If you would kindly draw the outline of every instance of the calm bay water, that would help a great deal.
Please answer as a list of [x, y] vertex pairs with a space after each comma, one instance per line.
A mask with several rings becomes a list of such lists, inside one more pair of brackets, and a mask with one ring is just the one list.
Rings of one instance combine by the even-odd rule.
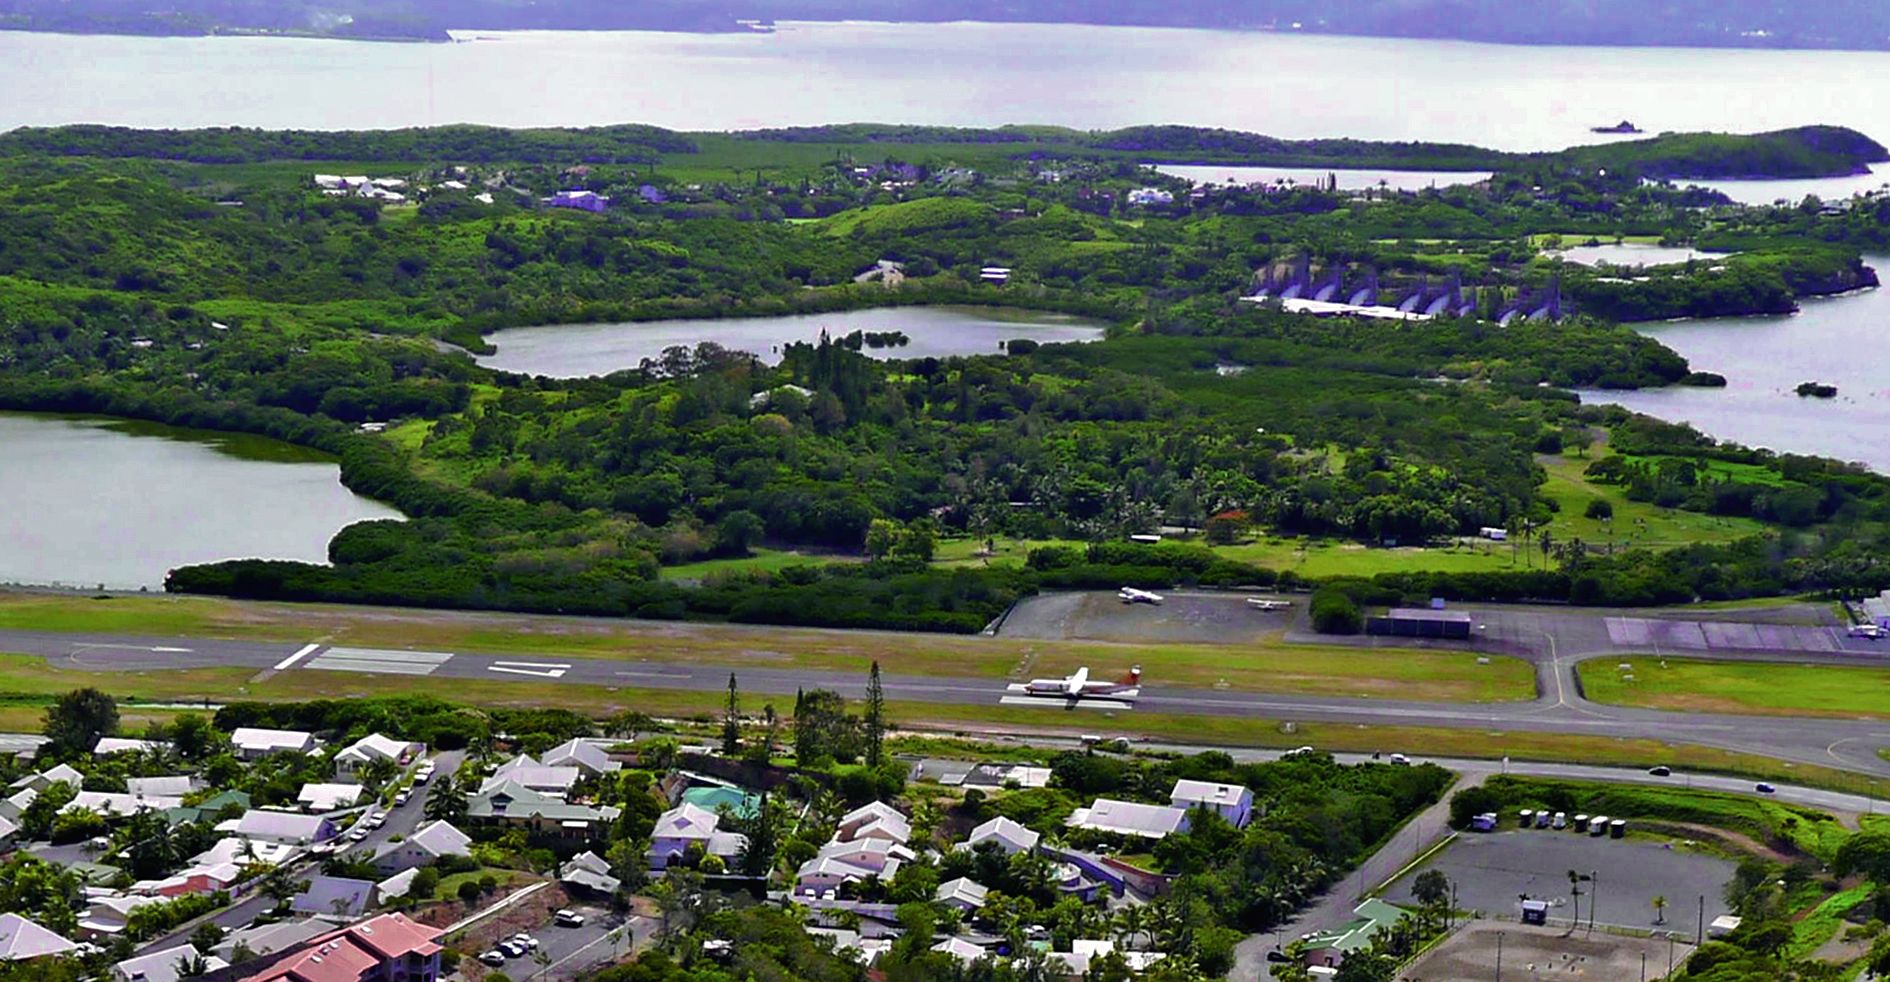
[[1449, 141], [1529, 151], [1618, 138], [1587, 132], [1627, 117], [1649, 131], [1706, 129], [1752, 131], [1810, 123], [1844, 123], [1890, 142], [1890, 53], [1629, 48], [1540, 48], [1406, 40], [1064, 25], [789, 23], [773, 34], [692, 35], [649, 32], [518, 32], [460, 44], [407, 44], [260, 38], [156, 38], [0, 33], [0, 127], [90, 122], [149, 127], [225, 126], [371, 128], [467, 122], [528, 126], [640, 122], [696, 130], [862, 121], [969, 125], [1051, 123], [1088, 129], [1163, 122], [1229, 127], [1283, 136]]
[[502, 330], [487, 337], [498, 352], [478, 359], [482, 365], [506, 371], [563, 378], [599, 375], [631, 368], [673, 346], [715, 342], [726, 348], [754, 353], [770, 364], [780, 361], [780, 347], [794, 341], [814, 341], [823, 330], [836, 338], [855, 332], [904, 332], [911, 340], [906, 346], [862, 349], [862, 353], [880, 358], [915, 358], [998, 353], [1002, 342], [1023, 337], [1043, 343], [1099, 340], [1104, 330], [1092, 322], [1066, 316], [991, 308], [903, 307], [868, 309], [829, 314], [714, 320], [691, 319], [612, 324], [553, 325]]
[[[1863, 463], [1890, 475], [1890, 373], [1881, 354], [1890, 340], [1890, 291], [1878, 289], [1804, 303], [1801, 313], [1787, 317], [1737, 318], [1681, 322], [1648, 327], [1643, 330], [1686, 357], [1695, 369], [1721, 373], [1729, 379], [1726, 389], [1680, 387], [1634, 392], [1583, 392], [1584, 401], [1616, 404], [1664, 419], [1689, 422], [1710, 436], [1779, 451], [1810, 453]], [[1793, 390], [1802, 381], [1828, 382], [1840, 388], [1836, 399], [1799, 398]], [[1890, 255], [1866, 258], [1879, 271], [1890, 271]]]
[[364, 519], [400, 517], [394, 509], [355, 495], [340, 484], [337, 464], [296, 447], [263, 439], [96, 418], [0, 413], [0, 534], [0, 583], [55, 584], [122, 588], [159, 587], [166, 573], [177, 566], [233, 558], [270, 558], [325, 562], [327, 542], [343, 526]]
[[1592, 266], [1606, 263], [1610, 265], [1632, 267], [1682, 263], [1690, 260], [1722, 258], [1726, 253], [1703, 252], [1692, 248], [1640, 243], [1606, 243], [1593, 246], [1576, 246], [1559, 250], [1554, 254], [1573, 263]]

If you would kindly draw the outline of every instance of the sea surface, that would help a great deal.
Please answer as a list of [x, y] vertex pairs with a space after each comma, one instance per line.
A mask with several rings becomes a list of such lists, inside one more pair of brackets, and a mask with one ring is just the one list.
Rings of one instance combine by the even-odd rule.
[[235, 558], [266, 558], [326, 562], [327, 543], [339, 529], [358, 520], [401, 517], [394, 509], [354, 494], [339, 483], [339, 466], [332, 460], [293, 446], [252, 436], [210, 433], [123, 420], [0, 412], [0, 560], [0, 583], [120, 588], [160, 588], [167, 572], [177, 566]]
[[595, 376], [638, 367], [644, 359], [655, 359], [667, 348], [712, 341], [726, 348], [753, 353], [769, 364], [781, 361], [781, 347], [792, 342], [817, 340], [823, 331], [836, 339], [858, 330], [867, 333], [902, 332], [910, 338], [907, 345], [880, 348], [862, 347], [862, 353], [877, 358], [914, 358], [1001, 353], [1004, 341], [1027, 338], [1042, 343], [1098, 340], [1104, 335], [1102, 326], [1076, 317], [995, 308], [959, 307], [898, 307], [867, 309], [837, 313], [712, 320], [688, 319], [639, 322], [538, 326], [503, 330], [487, 336], [497, 353], [478, 357], [479, 363], [498, 370], [558, 378]]
[[1162, 164], [1155, 167], [1157, 171], [1202, 185], [1240, 185], [1265, 184], [1318, 185], [1336, 177], [1340, 190], [1355, 190], [1379, 188], [1397, 191], [1415, 191], [1481, 182], [1490, 178], [1491, 172], [1303, 168]]
[[382, 128], [465, 122], [523, 126], [647, 123], [679, 129], [712, 130], [861, 121], [981, 126], [1033, 122], [1089, 129], [1167, 123], [1237, 128], [1280, 136], [1451, 141], [1512, 150], [1540, 150], [1623, 138], [1589, 133], [1590, 127], [1630, 119], [1651, 134], [1669, 130], [1755, 131], [1811, 123], [1844, 123], [1890, 143], [1890, 53], [1518, 46], [1250, 32], [1022, 24], [898, 24], [785, 22], [776, 33], [698, 35], [651, 32], [528, 32], [464, 35], [465, 43], [389, 43], [248, 37], [164, 38], [0, 32], [0, 128], [91, 122], [146, 127]]
[[[1782, 452], [1809, 453], [1864, 463], [1880, 473], [1890, 474], [1890, 359], [1883, 354], [1890, 346], [1890, 291], [1876, 289], [1803, 302], [1803, 310], [1792, 316], [1711, 319], [1642, 326], [1642, 330], [1687, 358], [1694, 369], [1720, 373], [1729, 380], [1724, 389], [1682, 387], [1626, 392], [1583, 392], [1583, 401], [1615, 404], [1664, 419], [1688, 422], [1710, 436]], [[1839, 391], [1833, 400], [1798, 397], [1794, 387], [1807, 380], [1835, 384]], [[1866, 256], [1866, 263], [1890, 275], [1890, 256]]]

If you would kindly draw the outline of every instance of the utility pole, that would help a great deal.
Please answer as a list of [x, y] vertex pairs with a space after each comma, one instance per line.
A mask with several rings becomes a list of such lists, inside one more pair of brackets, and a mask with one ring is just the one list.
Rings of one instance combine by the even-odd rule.
[[1504, 933], [1499, 932], [1497, 937], [1496, 969], [1495, 982], [1501, 982], [1502, 976], [1502, 961], [1504, 937]]
[[1590, 907], [1589, 933], [1591, 936], [1595, 928], [1598, 905], [1598, 871], [1591, 870]]
[[1699, 905], [1698, 924], [1696, 932], [1696, 949], [1703, 944], [1704, 920], [1704, 895], [1699, 895]]
[[1669, 952], [1667, 970], [1667, 977], [1671, 977], [1674, 969], [1675, 940], [1672, 932], [1668, 932], [1669, 948]]
[[1643, 950], [1641, 957], [1640, 982], [1646, 982], [1646, 954]]

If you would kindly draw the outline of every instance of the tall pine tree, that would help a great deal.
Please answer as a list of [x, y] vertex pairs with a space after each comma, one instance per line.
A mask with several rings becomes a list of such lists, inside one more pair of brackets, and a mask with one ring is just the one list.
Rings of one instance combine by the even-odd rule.
[[740, 736], [738, 690], [736, 676], [731, 672], [728, 685], [728, 697], [722, 735], [722, 752], [727, 756], [733, 757], [739, 752]]
[[882, 763], [885, 725], [884, 712], [884, 700], [879, 662], [875, 660], [871, 665], [866, 696], [865, 726], [867, 739], [866, 762], [870, 767], [877, 767]]

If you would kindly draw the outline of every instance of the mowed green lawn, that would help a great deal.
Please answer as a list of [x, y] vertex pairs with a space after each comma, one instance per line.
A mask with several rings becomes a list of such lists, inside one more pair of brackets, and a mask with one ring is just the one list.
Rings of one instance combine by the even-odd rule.
[[[1753, 519], [1710, 515], [1630, 501], [1620, 487], [1592, 483], [1583, 476], [1584, 469], [1602, 454], [1592, 451], [1587, 458], [1570, 455], [1538, 456], [1538, 461], [1548, 473], [1541, 493], [1561, 506], [1547, 529], [1554, 542], [1578, 538], [1591, 545], [1603, 545], [1611, 541], [1622, 547], [1670, 548], [1689, 544], [1731, 541], [1762, 532], [1766, 525]], [[1594, 499], [1607, 500], [1614, 512], [1610, 521], [1586, 518], [1586, 509]]]
[[[1770, 715], [1801, 715], [1890, 719], [1890, 669], [1883, 668], [1750, 662], [1726, 662], [1644, 656], [1624, 658], [1611, 656], [1582, 663], [1578, 668], [1586, 695], [1597, 702], [1671, 710]], [[1632, 664], [1631, 672], [1620, 671], [1618, 664]]]

